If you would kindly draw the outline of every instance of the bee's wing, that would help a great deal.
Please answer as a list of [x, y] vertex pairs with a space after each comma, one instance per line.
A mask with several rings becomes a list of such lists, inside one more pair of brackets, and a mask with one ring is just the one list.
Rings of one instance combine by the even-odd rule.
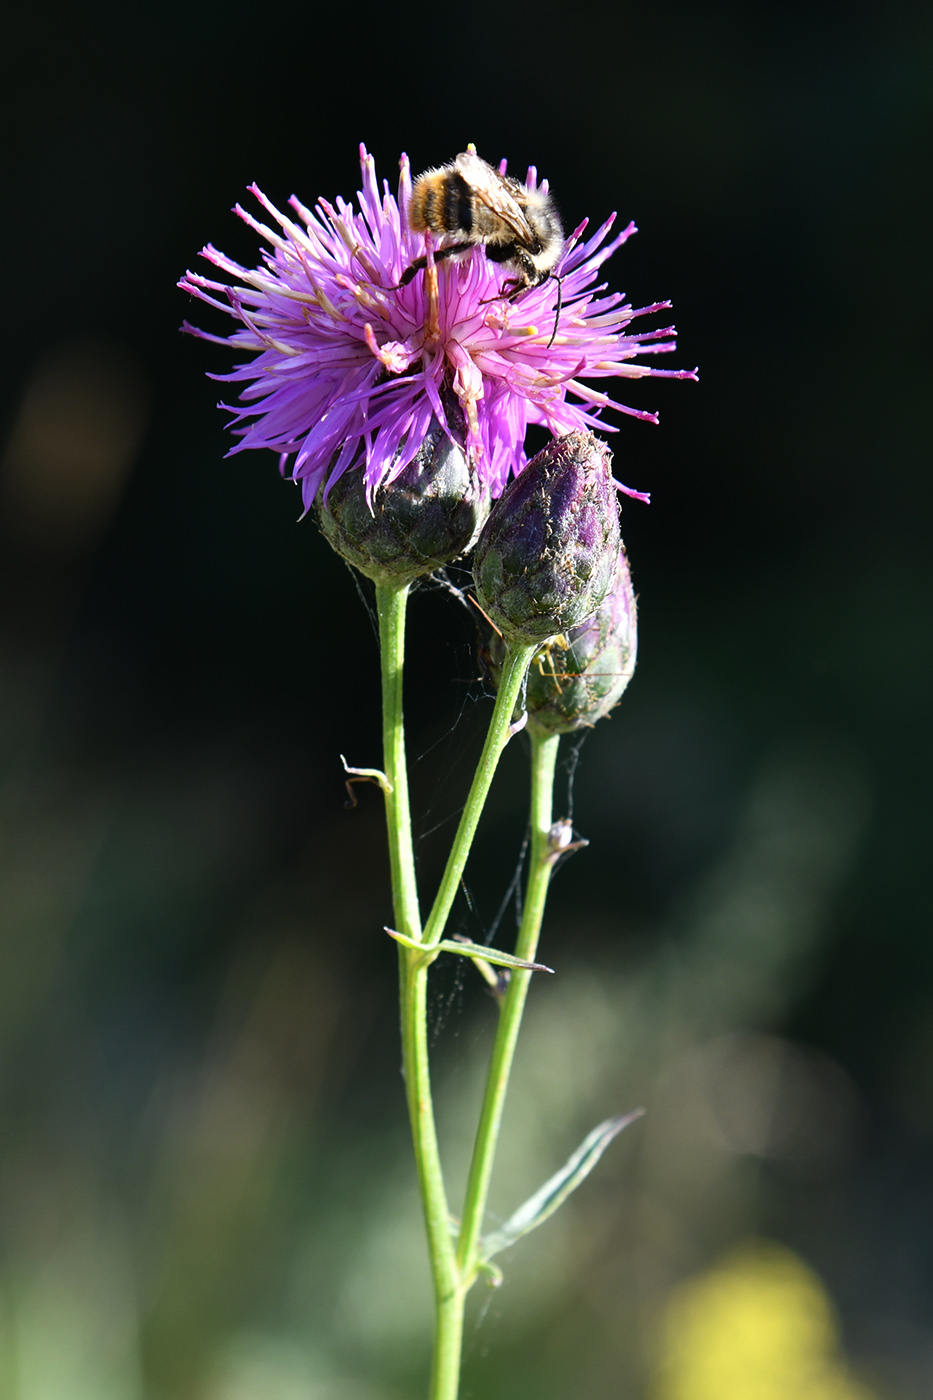
[[509, 226], [520, 242], [526, 243], [534, 239], [534, 235], [520, 206], [510, 192], [504, 180], [496, 170], [473, 152], [465, 152], [456, 157], [456, 168], [480, 202]]

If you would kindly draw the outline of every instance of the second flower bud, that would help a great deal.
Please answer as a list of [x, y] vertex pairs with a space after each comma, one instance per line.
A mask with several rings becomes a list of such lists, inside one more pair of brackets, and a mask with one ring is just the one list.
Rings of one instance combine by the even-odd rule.
[[600, 607], [612, 583], [621, 546], [616, 495], [611, 474], [611, 452], [593, 434], [580, 430], [555, 439], [532, 459], [494, 505], [474, 551], [474, 580], [480, 605], [508, 644], [524, 646], [542, 643], [585, 622]]

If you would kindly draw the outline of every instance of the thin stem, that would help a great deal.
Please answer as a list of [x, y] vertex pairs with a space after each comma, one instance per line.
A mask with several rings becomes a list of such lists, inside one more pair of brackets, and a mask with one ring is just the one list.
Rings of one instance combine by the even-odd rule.
[[400, 933], [421, 940], [421, 926], [413, 855], [403, 712], [403, 682], [405, 621], [409, 588], [377, 585], [376, 594], [379, 627], [383, 712], [383, 765], [389, 788], [385, 793], [394, 916]]
[[515, 705], [522, 688], [528, 666], [537, 646], [509, 648], [500, 681], [494, 709], [484, 745], [437, 895], [425, 928], [424, 943], [430, 947], [440, 941], [461, 879], [483, 807], [500, 757], [512, 733], [511, 721]]
[[[427, 963], [423, 953], [400, 946], [400, 1005], [403, 1069], [414, 1150], [425, 1221], [436, 1304], [435, 1346], [432, 1367], [431, 1400], [456, 1400], [459, 1381], [463, 1299], [440, 1160], [431, 1093], [426, 1021]], [[376, 585], [382, 674], [384, 768], [387, 785], [385, 795], [395, 923], [409, 938], [422, 938], [413, 856], [402, 703], [405, 617], [408, 589]]]
[[[507, 1089], [529, 983], [533, 973], [514, 969], [502, 1005], [487, 1078], [485, 1093], [467, 1185], [457, 1259], [466, 1288], [475, 1280], [479, 1254], [479, 1242]], [[532, 961], [535, 957], [554, 858], [548, 839], [552, 821], [553, 788], [559, 735], [541, 737], [533, 734], [531, 778], [531, 852], [524, 911], [515, 949], [517, 956]]]
[[487, 737], [430, 918], [422, 936], [413, 856], [402, 706], [405, 613], [408, 589], [377, 586], [382, 675], [385, 794], [395, 921], [400, 932], [423, 943], [425, 951], [400, 947], [400, 1000], [403, 1066], [412, 1135], [426, 1227], [436, 1305], [436, 1321], [430, 1400], [455, 1400], [458, 1395], [464, 1307], [466, 1290], [456, 1254], [440, 1160], [431, 1094], [427, 1034], [426, 1000], [429, 959], [424, 954], [441, 939], [498, 760], [512, 732], [511, 719], [535, 647], [518, 648], [508, 652]]
[[463, 1296], [439, 1154], [431, 1095], [427, 1035], [426, 1001], [428, 968], [421, 953], [402, 948], [400, 952], [403, 1063], [412, 1134], [426, 1227], [436, 1306], [435, 1339], [432, 1369], [431, 1400], [456, 1400], [459, 1379]]

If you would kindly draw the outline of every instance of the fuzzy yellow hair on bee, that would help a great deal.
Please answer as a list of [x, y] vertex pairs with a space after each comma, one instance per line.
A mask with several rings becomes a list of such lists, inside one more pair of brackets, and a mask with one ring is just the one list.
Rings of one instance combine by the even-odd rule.
[[[493, 168], [470, 148], [443, 167], [426, 171], [415, 180], [406, 216], [412, 232], [431, 233], [448, 240], [434, 253], [435, 261], [461, 255], [481, 245], [490, 261], [508, 266], [512, 276], [503, 284], [502, 295], [511, 300], [527, 289], [539, 285], [552, 275], [564, 245], [564, 231], [555, 204], [548, 191], [531, 188]], [[422, 256], [402, 274], [401, 284], [406, 286], [427, 263]]]

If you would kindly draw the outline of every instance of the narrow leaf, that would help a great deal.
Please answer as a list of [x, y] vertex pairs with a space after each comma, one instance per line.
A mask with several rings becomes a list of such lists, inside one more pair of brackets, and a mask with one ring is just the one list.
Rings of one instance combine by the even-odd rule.
[[440, 951], [450, 952], [466, 957], [480, 959], [491, 964], [511, 968], [554, 973], [553, 969], [543, 964], [524, 960], [513, 955], [466, 940], [443, 940], [435, 946]]
[[417, 940], [403, 934], [386, 926], [385, 931], [392, 938], [400, 944], [410, 949], [426, 951], [425, 946]]
[[590, 1173], [609, 1144], [624, 1128], [644, 1114], [645, 1110], [640, 1108], [627, 1114], [606, 1120], [594, 1129], [560, 1170], [553, 1176], [511, 1216], [499, 1230], [483, 1237], [481, 1248], [482, 1259], [488, 1260], [540, 1225], [549, 1218]]
[[554, 970], [546, 965], [521, 959], [513, 955], [475, 943], [465, 939], [443, 940], [435, 944], [426, 945], [386, 926], [385, 931], [396, 941], [406, 947], [430, 955], [432, 960], [439, 952], [450, 952], [462, 956], [509, 968], [548, 972], [553, 974]]
[[492, 994], [500, 1001], [504, 991], [504, 985], [507, 986], [507, 979], [503, 978], [502, 974], [498, 974], [486, 959], [474, 957], [473, 962], [474, 966], [483, 978]]

